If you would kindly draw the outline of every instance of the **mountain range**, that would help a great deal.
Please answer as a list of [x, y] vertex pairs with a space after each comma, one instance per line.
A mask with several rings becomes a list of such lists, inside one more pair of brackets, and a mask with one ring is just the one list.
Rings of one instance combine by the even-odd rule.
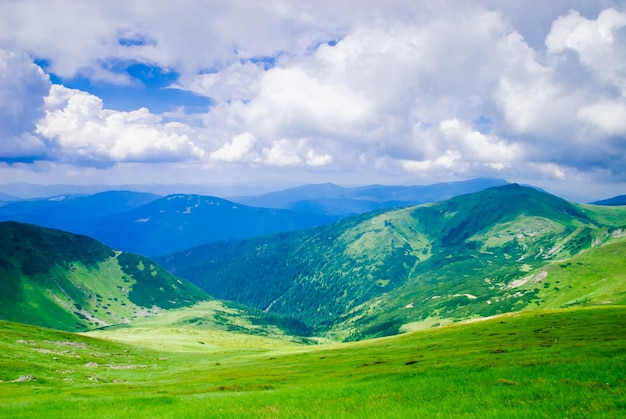
[[303, 214], [288, 210], [259, 208], [238, 204], [224, 199], [206, 196], [178, 194], [161, 198], [131, 210], [95, 220], [84, 233], [118, 249], [149, 255], [159, 255], [181, 250], [206, 243], [246, 238], [283, 231], [298, 230], [329, 223], [333, 220], [326, 216], [311, 214]]
[[342, 217], [359, 214], [380, 209], [398, 207], [445, 200], [455, 196], [479, 191], [491, 187], [505, 185], [507, 181], [500, 179], [480, 178], [466, 181], [421, 185], [402, 186], [372, 185], [351, 188], [343, 187], [331, 183], [306, 185], [260, 195], [230, 198], [235, 201], [259, 207], [278, 208], [290, 209], [301, 212], [334, 215]]
[[346, 216], [367, 212], [371, 210], [439, 200], [455, 195], [480, 190], [493, 185], [507, 183], [501, 180], [477, 179], [470, 181], [424, 186], [387, 186], [375, 185], [358, 188], [343, 188], [332, 184], [308, 185], [271, 194], [237, 199], [237, 202], [211, 196], [180, 194], [169, 195], [165, 197], [141, 192], [123, 191], [110, 191], [87, 195], [59, 195], [46, 198], [16, 201], [0, 206], [0, 221], [7, 220], [24, 222], [90, 236], [116, 249], [147, 255], [163, 255], [203, 244], [227, 240], [242, 239], [279, 232], [298, 230], [331, 223]]
[[[219, 416], [228, 417], [457, 417], [471, 414], [482, 417], [624, 417], [626, 333], [623, 320], [626, 301], [626, 208], [574, 204], [528, 187], [505, 185], [435, 203], [379, 210], [308, 229], [202, 246], [157, 259], [172, 271], [190, 278], [214, 295], [227, 295], [258, 308], [217, 300], [186, 280], [168, 273], [151, 259], [113, 249], [88, 237], [18, 222], [0, 222], [0, 404], [6, 417], [81, 417], [95, 414], [105, 417]], [[402, 335], [337, 344], [338, 340], [361, 340], [398, 333]]]
[[76, 233], [88, 233], [93, 225], [97, 224], [99, 219], [113, 214], [125, 212], [153, 201], [161, 197], [146, 193], [126, 191], [108, 191], [89, 195], [70, 194], [52, 196], [47, 198], [23, 200], [15, 200], [0, 207], [0, 221], [16, 221], [34, 224], [45, 227], [54, 228]]
[[[623, 256], [626, 208], [575, 204], [532, 188], [511, 184], [457, 197], [441, 202], [372, 212], [313, 229], [203, 246], [154, 259], [174, 274], [189, 280], [216, 298], [231, 300], [268, 312], [295, 318], [307, 324], [316, 332], [350, 340], [394, 334], [403, 331], [472, 318], [543, 307], [559, 293], [571, 296], [562, 305], [575, 305], [600, 300], [615, 301], [615, 290], [626, 291]], [[593, 272], [574, 293], [558, 269], [565, 269], [574, 279], [582, 272]], [[593, 252], [589, 269], [574, 269], [570, 260], [584, 251]], [[602, 265], [619, 266], [609, 289], [602, 288]], [[595, 298], [586, 297], [593, 290]]]
[[[89, 237], [17, 222], [1, 222], [0, 274], [3, 300], [0, 318], [72, 330], [81, 330], [124, 322], [151, 311], [187, 306], [208, 297], [232, 301], [258, 318], [269, 316], [314, 335], [341, 340], [357, 340], [514, 311], [602, 303], [624, 304], [624, 266], [626, 208], [575, 204], [536, 189], [515, 184], [507, 184], [433, 203], [378, 210], [331, 222], [316, 213], [297, 218], [294, 211], [251, 207], [214, 197], [181, 194], [165, 197], [121, 192], [43, 201], [29, 201], [33, 214], [42, 215], [40, 208], [72, 209], [76, 225], [99, 221], [93, 235], [124, 246], [118, 251]], [[101, 205], [93, 220], [80, 212], [102, 199], [116, 205]], [[128, 251], [132, 247], [148, 249], [147, 254], [163, 254], [151, 260]], [[223, 241], [192, 247], [210, 233]], [[303, 227], [317, 216], [320, 225]], [[117, 213], [113, 212], [131, 206], [135, 208]], [[168, 249], [181, 250], [164, 256]]]

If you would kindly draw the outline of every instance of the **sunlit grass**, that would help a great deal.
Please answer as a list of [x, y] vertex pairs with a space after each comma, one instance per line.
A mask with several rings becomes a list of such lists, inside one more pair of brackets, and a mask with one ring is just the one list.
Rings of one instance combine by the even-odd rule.
[[[248, 347], [201, 351], [177, 350], [174, 345], [148, 349], [138, 344], [130, 345], [12, 324], [2, 324], [1, 352], [0, 415], [8, 417], [401, 417], [620, 417], [626, 412], [626, 328], [623, 322], [624, 308], [606, 307], [503, 316], [487, 321], [452, 326], [393, 337], [347, 344], [308, 346]], [[31, 375], [33, 380], [12, 381]]]

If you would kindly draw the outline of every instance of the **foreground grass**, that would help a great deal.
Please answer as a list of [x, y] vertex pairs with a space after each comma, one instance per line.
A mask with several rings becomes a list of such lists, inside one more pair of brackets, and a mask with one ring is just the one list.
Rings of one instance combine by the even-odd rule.
[[626, 326], [623, 320], [626, 310], [617, 306], [519, 314], [388, 338], [348, 344], [309, 346], [300, 345], [247, 347], [238, 349], [233, 346], [217, 351], [177, 351], [168, 345], [163, 349], [69, 334], [11, 323], [0, 323], [0, 415], [10, 417], [368, 417], [623, 417], [626, 413]]

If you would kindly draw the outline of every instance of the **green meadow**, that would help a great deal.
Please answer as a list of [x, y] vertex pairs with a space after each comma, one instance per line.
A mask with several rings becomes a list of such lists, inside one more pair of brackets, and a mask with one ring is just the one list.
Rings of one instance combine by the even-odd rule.
[[160, 327], [147, 323], [82, 334], [69, 333], [9, 322], [0, 322], [0, 417], [97, 418], [260, 417], [275, 418], [408, 417], [548, 418], [614, 418], [626, 415], [626, 307], [597, 307], [525, 312], [354, 343], [305, 344], [264, 335], [221, 330], [187, 321], [197, 315], [196, 308], [176, 310], [169, 318], [157, 318]]

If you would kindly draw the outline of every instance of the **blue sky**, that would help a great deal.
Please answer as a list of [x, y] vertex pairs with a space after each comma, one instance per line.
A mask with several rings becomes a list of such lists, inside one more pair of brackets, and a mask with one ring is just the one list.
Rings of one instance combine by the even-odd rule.
[[[44, 70], [49, 76], [51, 83], [62, 85], [68, 88], [81, 90], [101, 98], [105, 108], [121, 111], [131, 111], [143, 107], [148, 108], [151, 112], [159, 114], [170, 112], [182, 107], [189, 113], [206, 113], [213, 102], [210, 97], [205, 96], [171, 86], [177, 82], [180, 74], [174, 70], [160, 67], [152, 63], [144, 63], [132, 61], [121, 61], [114, 63], [109, 63], [105, 66], [115, 73], [129, 78], [129, 83], [121, 84], [104, 80], [92, 80], [88, 75], [79, 74], [68, 77], [61, 77], [50, 70], [50, 61], [45, 59], [35, 59], [34, 62]], [[122, 45], [133, 45], [126, 43]]]
[[132, 0], [125, 2], [58, 0], [53, 2], [25, 1], [0, 3], [0, 169], [0, 182], [128, 184], [132, 183], [257, 184], [286, 186], [331, 181], [342, 185], [432, 183], [480, 177], [494, 177], [541, 186], [565, 197], [588, 200], [626, 193], [626, 8], [625, 1], [556, 0], [544, 3], [501, 0], [387, 2], [346, 0], [313, 2], [197, 1]]

